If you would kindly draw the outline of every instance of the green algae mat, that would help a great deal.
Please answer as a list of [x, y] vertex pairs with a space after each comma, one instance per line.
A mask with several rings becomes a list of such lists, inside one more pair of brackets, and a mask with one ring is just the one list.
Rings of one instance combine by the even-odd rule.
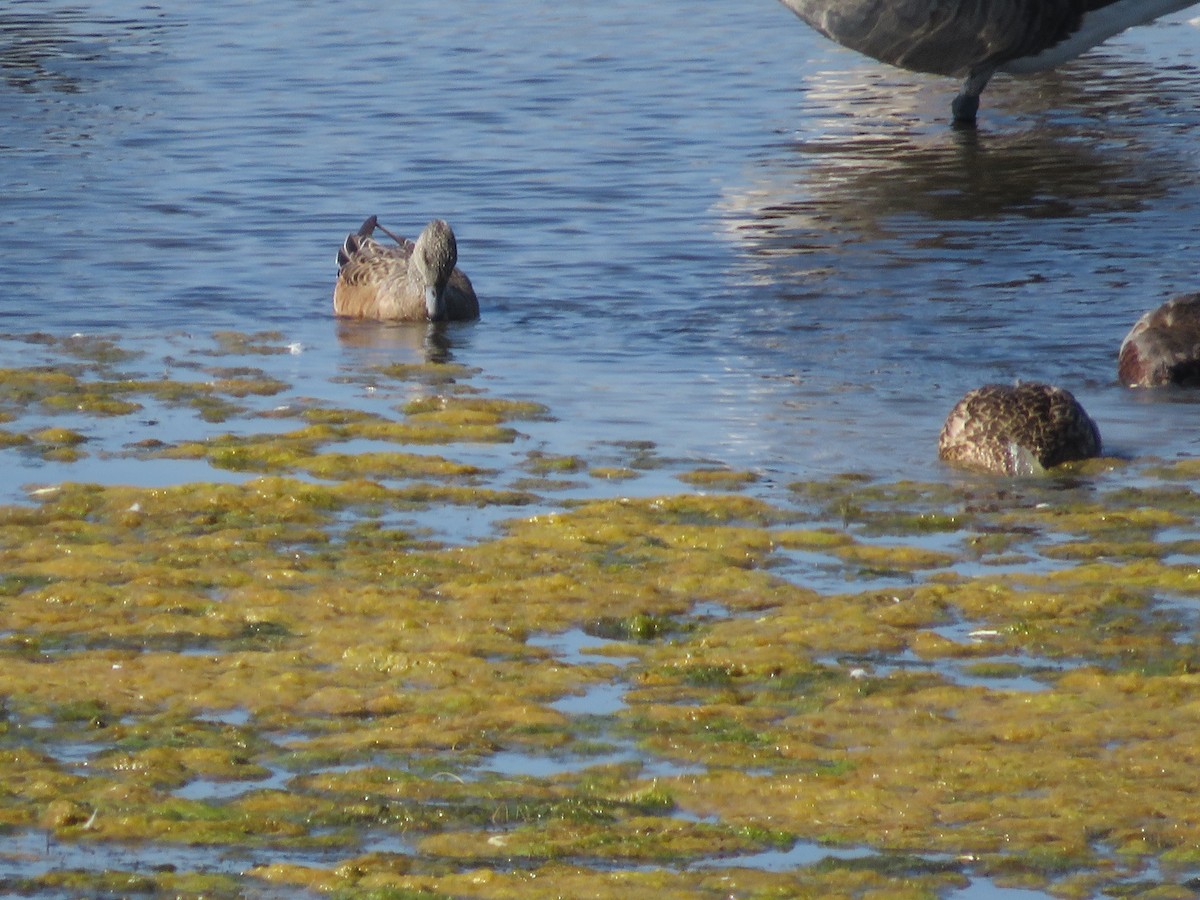
[[[601, 461], [520, 448], [523, 434], [554, 411], [481, 391], [477, 372], [451, 364], [393, 364], [346, 378], [382, 401], [364, 405], [298, 395], [272, 362], [288, 352], [277, 335], [222, 334], [188, 358], [150, 362], [111, 339], [17, 337], [57, 362], [0, 369], [0, 455], [60, 474], [0, 506], [0, 889], [25, 896], [342, 897], [945, 897], [977, 880], [1064, 897], [1194, 897], [1200, 889], [1200, 651], [1195, 642], [1200, 596], [1200, 463], [1095, 461], [1042, 481], [882, 482], [855, 475], [780, 487], [719, 466], [680, 467], [638, 442]], [[115, 461], [189, 476], [142, 488], [87, 476]], [[481, 539], [455, 540], [456, 521], [482, 513], [494, 524]], [[665, 468], [676, 489], [640, 496], [634, 488]]]

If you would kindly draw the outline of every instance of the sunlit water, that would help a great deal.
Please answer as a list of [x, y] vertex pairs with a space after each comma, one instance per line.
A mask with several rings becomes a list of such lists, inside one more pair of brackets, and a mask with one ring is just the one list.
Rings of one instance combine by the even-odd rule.
[[[627, 441], [650, 441], [664, 458], [754, 468], [772, 483], [856, 469], [886, 478], [954, 478], [935, 459], [936, 434], [947, 411], [965, 390], [987, 381], [1050, 380], [1073, 390], [1097, 420], [1110, 450], [1121, 455], [1192, 456], [1200, 450], [1196, 402], [1184, 392], [1131, 393], [1115, 383], [1116, 347], [1135, 318], [1173, 293], [1200, 288], [1200, 26], [1185, 14], [1128, 34], [1058, 72], [1022, 81], [999, 77], [986, 93], [977, 134], [946, 127], [952, 82], [885, 69], [822, 40], [773, 0], [562, 5], [539, 0], [310, 4], [212, 2], [159, 8], [125, 0], [85, 5], [16, 0], [0, 13], [0, 333], [110, 334], [158, 359], [195, 352], [215, 330], [277, 330], [299, 353], [257, 361], [304, 395], [363, 405], [363, 389], [338, 377], [371, 364], [439, 355], [480, 369], [479, 384], [498, 395], [546, 403], [556, 421], [520, 425], [535, 445], [602, 463]], [[430, 341], [423, 328], [336, 324], [329, 312], [336, 246], [369, 212], [410, 235], [432, 216], [449, 218], [459, 235], [460, 262], [480, 293], [484, 316]], [[143, 483], [213, 476], [203, 467], [96, 458], [82, 476]], [[110, 442], [205, 433], [204, 425], [178, 412]], [[52, 463], [10, 459], [3, 490], [63, 475]], [[44, 361], [28, 342], [3, 340], [0, 365]], [[490, 522], [459, 513], [463, 538], [486, 532]], [[653, 476], [628, 490], [663, 490]]]
[[409, 328], [337, 328], [329, 313], [336, 245], [370, 211], [410, 234], [435, 214], [452, 220], [460, 236], [460, 261], [483, 297], [483, 321], [449, 330], [450, 357], [480, 368], [496, 393], [542, 400], [560, 420], [538, 433], [564, 453], [622, 439], [651, 440], [673, 455], [749, 466], [790, 479], [850, 469], [926, 479], [944, 474], [932, 451], [943, 416], [964, 391], [986, 380], [1051, 379], [1078, 393], [1116, 453], [1178, 455], [1198, 450], [1192, 402], [1128, 393], [1114, 382], [1115, 349], [1131, 322], [1173, 292], [1200, 288], [1200, 32], [1184, 15], [1128, 34], [1060, 72], [1023, 81], [1001, 77], [986, 93], [978, 135], [958, 134], [944, 124], [954, 83], [885, 69], [820, 39], [775, 3], [614, 3], [576, 8], [528, 0], [454, 5], [417, 0], [393, 7], [351, 3], [280, 10], [276, 3], [210, 3], [180, 11], [112, 1], [92, 10], [51, 2], [14, 2], [2, 14], [0, 131], [0, 330], [106, 333], [142, 340], [165, 332], [276, 328], [306, 349], [292, 376], [324, 386], [338, 369], [421, 354], [423, 339]]

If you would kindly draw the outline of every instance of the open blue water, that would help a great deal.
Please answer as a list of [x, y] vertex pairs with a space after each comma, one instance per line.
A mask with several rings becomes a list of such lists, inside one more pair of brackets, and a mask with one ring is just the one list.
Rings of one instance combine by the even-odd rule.
[[[647, 440], [666, 458], [753, 468], [774, 482], [855, 470], [892, 478], [951, 478], [934, 456], [943, 416], [965, 391], [989, 380], [1048, 379], [1074, 391], [1098, 422], [1110, 451], [1123, 455], [1193, 456], [1200, 451], [1197, 402], [1185, 392], [1133, 393], [1115, 383], [1116, 347], [1135, 318], [1176, 291], [1200, 290], [1200, 29], [1195, 10], [1129, 33], [1057, 72], [1020, 81], [1000, 76], [986, 93], [977, 133], [956, 132], [945, 124], [955, 83], [886, 69], [820, 39], [774, 0], [623, 0], [574, 6], [535, 0], [150, 4], [128, 0], [8, 0], [0, 13], [0, 335], [105, 333], [161, 357], [186, 357], [218, 330], [275, 330], [299, 352], [255, 361], [305, 394], [348, 404], [364, 402], [362, 389], [341, 377], [370, 364], [440, 355], [476, 368], [489, 392], [546, 403], [556, 421], [521, 425], [541, 447], [602, 462], [607, 448]], [[423, 328], [336, 324], [330, 310], [336, 248], [369, 212], [410, 236], [434, 215], [451, 220], [484, 309], [481, 322], [451, 325], [437, 342]], [[151, 482], [180, 472], [96, 455], [71, 477]], [[59, 477], [55, 466], [25, 459], [0, 472], [6, 499], [24, 481]], [[109, 435], [113, 443], [150, 436], [179, 440], [202, 423], [158, 418], [141, 434]], [[0, 339], [0, 366], [42, 362], [41, 350], [20, 339]]]
[[1115, 348], [1136, 317], [1174, 292], [1200, 288], [1200, 28], [1184, 14], [1129, 33], [1056, 73], [1023, 80], [999, 77], [986, 94], [978, 134], [960, 134], [945, 126], [953, 82], [886, 69], [823, 40], [771, 0], [617, 2], [572, 7], [536, 0], [327, 4], [207, 3], [182, 8], [119, 0], [88, 4], [15, 0], [0, 12], [0, 332], [114, 333], [132, 341], [226, 329], [277, 329], [306, 349], [288, 376], [328, 396], [330, 375], [369, 362], [422, 355], [425, 334], [413, 328], [339, 328], [329, 314], [336, 246], [369, 212], [410, 235], [435, 214], [456, 225], [461, 262], [482, 295], [483, 320], [448, 330], [450, 358], [481, 368], [495, 393], [542, 400], [560, 420], [537, 433], [559, 452], [590, 451], [601, 441], [650, 440], [675, 457], [716, 460], [789, 479], [852, 469], [906, 477], [943, 477], [933, 449], [943, 416], [964, 391], [987, 380], [1050, 379], [1078, 393], [1115, 453], [1177, 455], [1200, 450], [1191, 398], [1129, 393], [1115, 384]]

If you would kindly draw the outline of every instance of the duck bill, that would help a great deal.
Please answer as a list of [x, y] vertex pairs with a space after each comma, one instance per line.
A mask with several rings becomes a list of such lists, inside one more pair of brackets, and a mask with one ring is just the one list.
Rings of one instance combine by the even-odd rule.
[[425, 289], [425, 299], [428, 317], [432, 321], [439, 321], [443, 316], [443, 312], [441, 302], [434, 287], [428, 285]]

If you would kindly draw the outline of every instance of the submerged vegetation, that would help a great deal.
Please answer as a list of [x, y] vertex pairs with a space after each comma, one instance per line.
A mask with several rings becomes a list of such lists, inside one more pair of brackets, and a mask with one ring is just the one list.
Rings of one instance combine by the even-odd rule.
[[[79, 470], [0, 507], [0, 829], [0, 887], [19, 894], [231, 896], [258, 891], [353, 897], [936, 896], [981, 877], [1064, 896], [1194, 897], [1200, 854], [1194, 772], [1200, 739], [1200, 652], [1195, 639], [1200, 578], [1194, 462], [1144, 464], [1138, 481], [1113, 476], [1116, 461], [1093, 461], [1051, 482], [881, 483], [855, 475], [782, 487], [714, 466], [673, 472], [684, 492], [621, 497], [647, 467], [647, 445], [614, 464], [522, 446], [521, 428], [552, 413], [533, 403], [492, 398], [472, 385], [476, 372], [451, 364], [395, 364], [359, 374], [383, 394], [368, 410], [291, 396], [289, 384], [259, 367], [284, 352], [276, 335], [221, 334], [210, 352], [169, 363], [198, 380], [143, 376], [139, 355], [105, 339], [24, 337], [61, 357], [61, 365], [0, 369], [0, 451]], [[152, 488], [97, 482], [87, 465], [114, 457], [151, 464], [205, 466], [209, 475]], [[467, 510], [492, 510], [503, 523], [481, 540], [450, 540], [434, 526]], [[144, 426], [166, 408], [230, 430], [175, 435]], [[128, 420], [120, 448], [106, 447], [96, 421]]]

